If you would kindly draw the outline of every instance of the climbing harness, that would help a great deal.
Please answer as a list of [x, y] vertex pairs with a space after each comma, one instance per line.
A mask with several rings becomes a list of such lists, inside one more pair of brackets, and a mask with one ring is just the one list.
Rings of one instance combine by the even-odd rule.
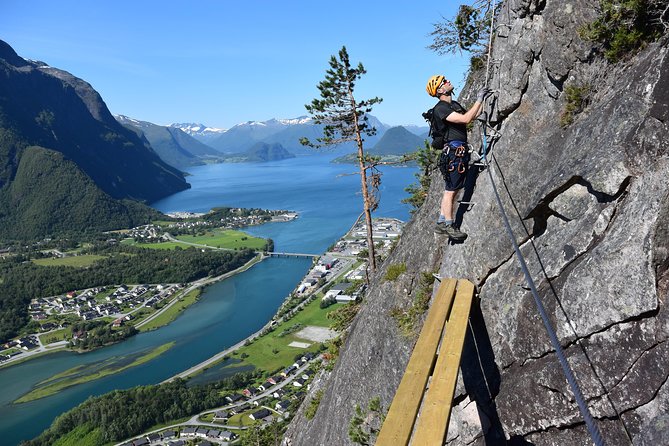
[[469, 149], [467, 143], [460, 141], [449, 141], [447, 146], [444, 149], [440, 155], [438, 165], [439, 169], [447, 183], [452, 186], [450, 178], [448, 174], [456, 171], [460, 174], [465, 174], [469, 160]]

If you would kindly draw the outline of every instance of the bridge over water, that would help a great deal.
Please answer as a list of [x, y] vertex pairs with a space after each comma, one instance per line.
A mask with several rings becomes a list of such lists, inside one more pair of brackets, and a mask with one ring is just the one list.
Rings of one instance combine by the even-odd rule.
[[318, 254], [300, 253], [278, 252], [267, 252], [266, 255], [273, 257], [306, 257], [313, 258], [320, 257], [320, 255]]

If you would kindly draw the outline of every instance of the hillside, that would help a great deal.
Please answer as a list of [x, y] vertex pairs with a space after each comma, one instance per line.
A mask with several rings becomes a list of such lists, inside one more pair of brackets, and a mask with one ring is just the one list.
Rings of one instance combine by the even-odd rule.
[[250, 148], [243, 152], [237, 153], [230, 153], [221, 155], [225, 163], [239, 163], [276, 161], [295, 157], [295, 155], [285, 149], [282, 145], [277, 143], [271, 144], [260, 142], [255, 142]]
[[[386, 130], [376, 144], [366, 146], [366, 153], [370, 155], [380, 156], [383, 161], [398, 161], [402, 155], [406, 155], [416, 151], [424, 145], [424, 139], [408, 130], [402, 126], [397, 126]], [[335, 163], [357, 163], [357, 153], [350, 153], [332, 160]]]
[[220, 152], [197, 140], [176, 127], [168, 126], [162, 126], [145, 121], [136, 120], [120, 115], [115, 118], [122, 124], [132, 130], [137, 132], [140, 137], [145, 137], [151, 147], [159, 156], [163, 161], [172, 166], [179, 169], [183, 169], [192, 166], [205, 164], [207, 162], [213, 162], [220, 161]]
[[[489, 169], [471, 177], [472, 183], [464, 198], [476, 204], [468, 209], [461, 208], [462, 229], [470, 235], [464, 243], [450, 245], [445, 237], [432, 233], [444, 184], [438, 172], [433, 173], [427, 199], [403, 232], [402, 239], [373, 279], [368, 293], [347, 334], [332, 372], [321, 371], [285, 437], [284, 445], [301, 446], [320, 444], [353, 445], [348, 432], [357, 405], [365, 409], [376, 397], [387, 411], [417, 338], [403, 334], [397, 315], [408, 313], [414, 305], [422, 275], [437, 271], [440, 277], [467, 278], [476, 284], [479, 299], [471, 314], [447, 445], [586, 445], [592, 443], [521, 272], [497, 206], [489, 173], [493, 178], [546, 310], [604, 439], [610, 445], [660, 445], [669, 437], [669, 350], [669, 320], [665, 306], [669, 288], [669, 116], [669, 46], [666, 39], [648, 45], [644, 50], [615, 64], [605, 60], [597, 44], [579, 39], [579, 28], [594, 20], [598, 2], [586, 0], [571, 2], [522, 0], [504, 3], [500, 13], [489, 85], [497, 92], [491, 117], [501, 136], [494, 148]], [[484, 81], [484, 70], [472, 73], [460, 102], [469, 104]], [[580, 113], [573, 112], [571, 91], [588, 86], [588, 95]], [[406, 271], [393, 281], [383, 279], [390, 265], [405, 265]], [[471, 141], [476, 148], [480, 142], [476, 126]], [[559, 125], [570, 109], [572, 122]], [[423, 323], [420, 317], [412, 326], [416, 333]], [[318, 394], [317, 411], [310, 402]], [[306, 406], [316, 413], [307, 419]]]
[[368, 153], [381, 156], [388, 155], [402, 155], [411, 153], [422, 147], [424, 139], [412, 133], [402, 126], [397, 126], [391, 128], [386, 131], [378, 142], [370, 149]]
[[[155, 212], [138, 203], [132, 204], [116, 201], [126, 199], [149, 202], [189, 187], [180, 171], [166, 164], [130, 130], [126, 129], [115, 120], [98, 94], [88, 83], [66, 72], [48, 66], [41, 62], [27, 61], [18, 56], [7, 43], [0, 41], [0, 72], [3, 76], [0, 91], [0, 238], [41, 237], [62, 226], [72, 231], [105, 228], [122, 221], [127, 223], [145, 220], [147, 214]], [[89, 211], [91, 216], [75, 218], [83, 209]], [[65, 193], [84, 190], [95, 191], [85, 195]], [[62, 194], [65, 201], [59, 203], [52, 198]], [[47, 213], [51, 207], [59, 210], [55, 213]], [[73, 218], [60, 220], [66, 213]], [[42, 159], [45, 163], [35, 162], [36, 157]], [[69, 226], [81, 223], [85, 226]], [[41, 148], [28, 150], [32, 146]]]
[[98, 188], [93, 181], [78, 168], [76, 164], [68, 160], [59, 152], [35, 146], [24, 148], [13, 180], [4, 188], [2, 196], [4, 203], [11, 211], [2, 217], [3, 228], [0, 232], [0, 236], [22, 239], [29, 239], [46, 234], [72, 234], [116, 229], [135, 226], [159, 217], [159, 213], [151, 208], [135, 201], [113, 199]]
[[279, 160], [296, 157], [291, 153], [280, 144], [269, 144], [260, 142], [255, 144], [245, 153], [248, 161], [257, 161], [261, 162]]

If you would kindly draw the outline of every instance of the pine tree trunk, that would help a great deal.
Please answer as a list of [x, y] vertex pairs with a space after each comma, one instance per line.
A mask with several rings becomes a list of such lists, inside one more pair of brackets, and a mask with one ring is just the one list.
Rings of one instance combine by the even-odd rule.
[[[369, 265], [371, 271], [376, 271], [376, 266], [375, 247], [373, 241], [372, 219], [371, 212], [371, 203], [368, 189], [366, 169], [365, 167], [363, 146], [361, 137], [359, 133], [357, 133], [356, 138], [358, 149], [358, 156], [361, 181], [361, 187], [363, 199], [363, 209], [366, 225], [368, 251]], [[357, 127], [357, 116], [356, 118], [356, 129]]]
[[357, 112], [357, 105], [353, 93], [351, 84], [349, 82], [348, 89], [348, 93], [351, 104], [351, 109], [353, 113], [353, 121], [358, 152], [359, 168], [360, 166], [361, 187], [363, 199], [363, 210], [365, 217], [367, 237], [369, 268], [372, 272], [376, 270], [376, 264], [375, 249], [373, 241], [373, 236], [371, 210], [372, 204], [367, 183], [367, 176], [364, 155], [362, 135], [360, 130]]

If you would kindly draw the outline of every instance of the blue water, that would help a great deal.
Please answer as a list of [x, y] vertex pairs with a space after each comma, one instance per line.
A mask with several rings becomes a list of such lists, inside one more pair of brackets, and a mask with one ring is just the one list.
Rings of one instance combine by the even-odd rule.
[[[275, 223], [247, 229], [250, 234], [274, 239], [276, 251], [292, 252], [321, 253], [349, 229], [362, 210], [362, 199], [360, 195], [360, 179], [354, 166], [328, 163], [334, 155], [316, 155], [285, 160], [271, 163], [221, 164], [197, 167], [190, 170], [193, 176], [187, 178], [193, 188], [157, 202], [152, 205], [163, 212], [186, 210], [194, 212], [205, 212], [217, 205], [298, 211], [299, 219], [289, 223]], [[399, 167], [385, 167], [383, 171], [380, 193], [380, 206], [374, 217], [386, 216], [409, 220], [409, 207], [400, 201], [407, 196], [403, 189], [414, 180], [415, 168]]]
[[[311, 259], [275, 258], [264, 261], [245, 272], [207, 288], [199, 301], [184, 312], [172, 323], [152, 332], [140, 334], [122, 343], [84, 354], [65, 352], [52, 354], [15, 366], [0, 370], [0, 435], [2, 445], [16, 445], [23, 439], [32, 438], [48, 427], [56, 416], [82, 402], [89, 396], [140, 385], [158, 383], [214, 355], [256, 331], [268, 321], [309, 268]], [[335, 165], [328, 162], [332, 155], [317, 155], [263, 164], [225, 164], [201, 166], [191, 169], [188, 180], [192, 188], [155, 203], [154, 207], [164, 212], [177, 211], [205, 212], [216, 206], [250, 207], [299, 211], [299, 219], [286, 223], [275, 223], [249, 228], [246, 232], [274, 239], [276, 251], [321, 253], [348, 230], [360, 213], [359, 178], [351, 165]], [[113, 358], [135, 355], [172, 341], [175, 346], [152, 361], [111, 376], [67, 389], [53, 396], [16, 406], [10, 403], [31, 389], [36, 383], [76, 366], [94, 364]], [[381, 206], [374, 216], [389, 216], [407, 220], [410, 210], [399, 201], [407, 195], [402, 189], [414, 181], [414, 168], [386, 168], [382, 177]]]

